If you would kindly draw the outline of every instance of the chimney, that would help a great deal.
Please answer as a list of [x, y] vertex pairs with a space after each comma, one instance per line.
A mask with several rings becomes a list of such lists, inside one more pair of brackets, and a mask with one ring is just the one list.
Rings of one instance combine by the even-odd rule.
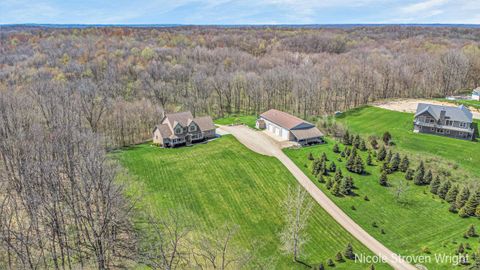
[[445, 123], [445, 118], [446, 112], [443, 108], [440, 113], [440, 121], [442, 124]]

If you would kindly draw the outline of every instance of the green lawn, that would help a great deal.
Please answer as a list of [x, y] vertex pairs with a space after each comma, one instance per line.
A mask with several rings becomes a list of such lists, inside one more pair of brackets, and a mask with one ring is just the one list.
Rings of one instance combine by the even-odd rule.
[[[374, 107], [362, 107], [347, 112], [336, 118], [337, 121], [345, 125], [350, 131], [360, 134], [366, 138], [371, 135], [375, 135], [381, 138], [382, 134], [386, 131], [390, 132], [396, 145], [395, 149], [401, 152], [407, 152], [414, 155], [424, 160], [432, 167], [453, 172], [454, 180], [473, 183], [480, 181], [480, 160], [479, 156], [480, 150], [480, 142], [467, 141], [434, 135], [413, 133], [413, 114], [409, 113], [397, 112]], [[475, 120], [478, 125], [478, 120]]]
[[[261, 257], [266, 258], [273, 256], [277, 259], [275, 269], [302, 269], [299, 264], [295, 264], [280, 252], [278, 235], [282, 227], [282, 213], [279, 206], [286, 193], [287, 188], [298, 183], [280, 162], [274, 158], [256, 154], [239, 143], [234, 137], [228, 135], [205, 144], [175, 149], [163, 149], [146, 144], [132, 147], [112, 154], [135, 178], [134, 189], [140, 189], [144, 194], [139, 208], [153, 207], [165, 213], [168, 209], [177, 209], [187, 212], [190, 220], [197, 220], [196, 229], [205, 231], [227, 223], [240, 225], [238, 242], [246, 247], [249, 242], [256, 240], [263, 244], [260, 253]], [[371, 254], [337, 224], [321, 207], [315, 205], [308, 231], [310, 238], [305, 250], [306, 262], [316, 264], [334, 256], [338, 251], [343, 250], [348, 242], [352, 242], [357, 253]], [[338, 263], [335, 269], [365, 269], [368, 265], [350, 262]], [[378, 265], [376, 269], [391, 269], [386, 265]]]
[[471, 107], [478, 109], [480, 109], [480, 101], [472, 100], [451, 100], [445, 99], [441, 98], [443, 99], [438, 99], [438, 100], [447, 102], [459, 105], [462, 104], [466, 106]]
[[[416, 186], [410, 181], [404, 181], [404, 174], [399, 172], [388, 176], [391, 187], [383, 187], [378, 184], [379, 175], [379, 164], [375, 166], [367, 166], [367, 174], [362, 176], [348, 173], [345, 168], [345, 159], [338, 163], [337, 159], [341, 155], [333, 153], [332, 148], [335, 143], [332, 139], [327, 138], [327, 144], [297, 149], [285, 149], [285, 153], [338, 205], [351, 217], [378, 240], [394, 251], [403, 255], [423, 255], [422, 248], [427, 247], [432, 253], [432, 257], [436, 253], [452, 255], [460, 243], [469, 243], [474, 251], [478, 249], [480, 243], [478, 238], [463, 239], [463, 234], [472, 223], [480, 230], [480, 222], [475, 218], [462, 219], [458, 215], [448, 212], [449, 205], [434, 197], [429, 192], [429, 188]], [[442, 162], [448, 161], [459, 165], [458, 171], [466, 170], [469, 175], [479, 176], [478, 160], [479, 143], [463, 141], [430, 135], [414, 134], [411, 130], [411, 114], [395, 112], [370, 107], [366, 107], [348, 112], [338, 120], [347, 125], [351, 131], [365, 135], [380, 135], [387, 130], [391, 132], [397, 145], [393, 147], [394, 151], [399, 151], [418, 154], [423, 158], [439, 156]], [[311, 163], [306, 157], [311, 153], [318, 158], [323, 152], [341, 168], [345, 175], [353, 175], [355, 184], [359, 188], [355, 191], [358, 196], [338, 198], [334, 196], [312, 176], [310, 167]], [[395, 199], [395, 190], [401, 181], [409, 186], [400, 203]], [[429, 269], [452, 269], [452, 265], [429, 263]], [[372, 226], [373, 221], [379, 224], [378, 229]], [[363, 199], [365, 195], [369, 197], [369, 202]], [[383, 227], [385, 234], [380, 233]], [[364, 161], [366, 153], [362, 153]], [[351, 210], [353, 205], [357, 210]]]
[[256, 122], [257, 116], [253, 115], [230, 115], [225, 117], [214, 120], [215, 125], [216, 124], [223, 125], [240, 124], [244, 124], [252, 128], [255, 128], [255, 124]]

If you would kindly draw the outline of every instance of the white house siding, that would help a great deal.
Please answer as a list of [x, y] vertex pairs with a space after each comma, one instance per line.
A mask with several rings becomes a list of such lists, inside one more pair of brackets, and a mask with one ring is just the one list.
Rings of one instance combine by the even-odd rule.
[[290, 139], [290, 131], [275, 124], [265, 119], [264, 119], [266, 127], [267, 130], [273, 134], [283, 139], [288, 140]]
[[480, 101], [480, 95], [476, 94], [472, 94], [472, 95], [471, 99], [474, 100]]

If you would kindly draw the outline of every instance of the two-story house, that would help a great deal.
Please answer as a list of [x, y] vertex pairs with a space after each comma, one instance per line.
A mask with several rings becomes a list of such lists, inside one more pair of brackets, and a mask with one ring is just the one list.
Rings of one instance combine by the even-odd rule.
[[153, 133], [153, 142], [164, 147], [173, 147], [181, 145], [187, 145], [215, 137], [215, 126], [210, 116], [198, 117], [194, 118], [190, 111], [166, 114], [159, 125], [155, 126]]
[[435, 105], [431, 104], [419, 103], [414, 118], [414, 132], [434, 134], [460, 139], [471, 140], [474, 138], [474, 131], [472, 114], [469, 109], [462, 105], [455, 107]]

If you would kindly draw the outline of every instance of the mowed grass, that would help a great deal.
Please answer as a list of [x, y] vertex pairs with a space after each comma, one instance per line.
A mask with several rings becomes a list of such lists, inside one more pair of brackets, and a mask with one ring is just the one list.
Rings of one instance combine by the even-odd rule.
[[[205, 144], [175, 149], [163, 149], [146, 144], [133, 147], [113, 154], [135, 179], [133, 189], [143, 191], [142, 199], [139, 203], [139, 210], [152, 207], [165, 214], [171, 208], [187, 213], [188, 220], [195, 221], [195, 230], [206, 232], [226, 224], [238, 224], [240, 229], [236, 242], [246, 249], [253, 240], [259, 242], [261, 246], [259, 256], [263, 258], [274, 257], [276, 262], [275, 269], [302, 269], [301, 265], [292, 262], [290, 258], [280, 252], [279, 233], [283, 225], [282, 211], [280, 207], [281, 201], [285, 198], [288, 187], [297, 185], [296, 180], [278, 160], [252, 152], [242, 145], [231, 134]], [[305, 261], [311, 264], [317, 264], [335, 256], [337, 252], [343, 250], [347, 243], [352, 242], [357, 253], [372, 254], [335, 222], [322, 208], [315, 204], [308, 226], [309, 241], [305, 248]], [[365, 269], [368, 265], [349, 261], [344, 263], [336, 263], [335, 269]], [[392, 269], [384, 265], [376, 265], [378, 269]]]
[[[381, 163], [366, 167], [367, 175], [350, 174], [345, 168], [345, 158], [340, 163], [337, 159], [341, 155], [333, 153], [332, 148], [336, 141], [327, 138], [327, 144], [297, 149], [285, 149], [284, 151], [310, 178], [322, 190], [357, 223], [383, 244], [395, 252], [404, 256], [419, 256], [424, 255], [431, 256], [431, 262], [423, 264], [430, 269], [451, 269], [455, 267], [450, 263], [437, 264], [435, 260], [435, 254], [444, 254], [452, 256], [460, 243], [468, 243], [473, 249], [466, 251], [470, 254], [479, 249], [479, 238], [464, 239], [463, 235], [472, 223], [480, 230], [480, 221], [474, 218], [462, 219], [456, 214], [448, 212], [449, 204], [433, 197], [429, 191], [429, 187], [422, 187], [414, 185], [411, 181], [404, 180], [404, 174], [400, 172], [395, 173], [388, 176], [390, 187], [384, 187], [378, 184]], [[324, 184], [319, 183], [311, 173], [311, 162], [306, 158], [310, 152], [317, 158], [325, 152], [330, 161], [335, 161], [336, 165], [341, 168], [344, 175], [351, 175], [354, 179], [356, 196], [338, 197], [333, 196]], [[400, 182], [409, 187], [398, 201], [395, 196], [396, 188]], [[432, 254], [427, 254], [422, 251], [426, 247]], [[366, 160], [366, 152], [361, 152], [362, 158]], [[377, 223], [378, 227], [373, 227], [373, 222]], [[369, 201], [363, 199], [368, 195]], [[382, 228], [386, 234], [381, 233]], [[341, 145], [341, 151], [345, 147]]]
[[[380, 138], [385, 131], [390, 132], [396, 145], [394, 151], [405, 151], [406, 153], [413, 154], [425, 160], [433, 166], [443, 166], [447, 170], [451, 171], [457, 180], [470, 183], [474, 183], [480, 180], [480, 142], [462, 140], [434, 135], [413, 133], [413, 114], [387, 110], [375, 107], [363, 107], [346, 112], [335, 119], [344, 125], [353, 133], [360, 134], [366, 138], [371, 135], [375, 135]], [[478, 126], [479, 121], [474, 119]]]
[[257, 117], [256, 115], [230, 115], [225, 117], [214, 120], [214, 124], [224, 125], [239, 124], [243, 124], [255, 129], [255, 125]]

